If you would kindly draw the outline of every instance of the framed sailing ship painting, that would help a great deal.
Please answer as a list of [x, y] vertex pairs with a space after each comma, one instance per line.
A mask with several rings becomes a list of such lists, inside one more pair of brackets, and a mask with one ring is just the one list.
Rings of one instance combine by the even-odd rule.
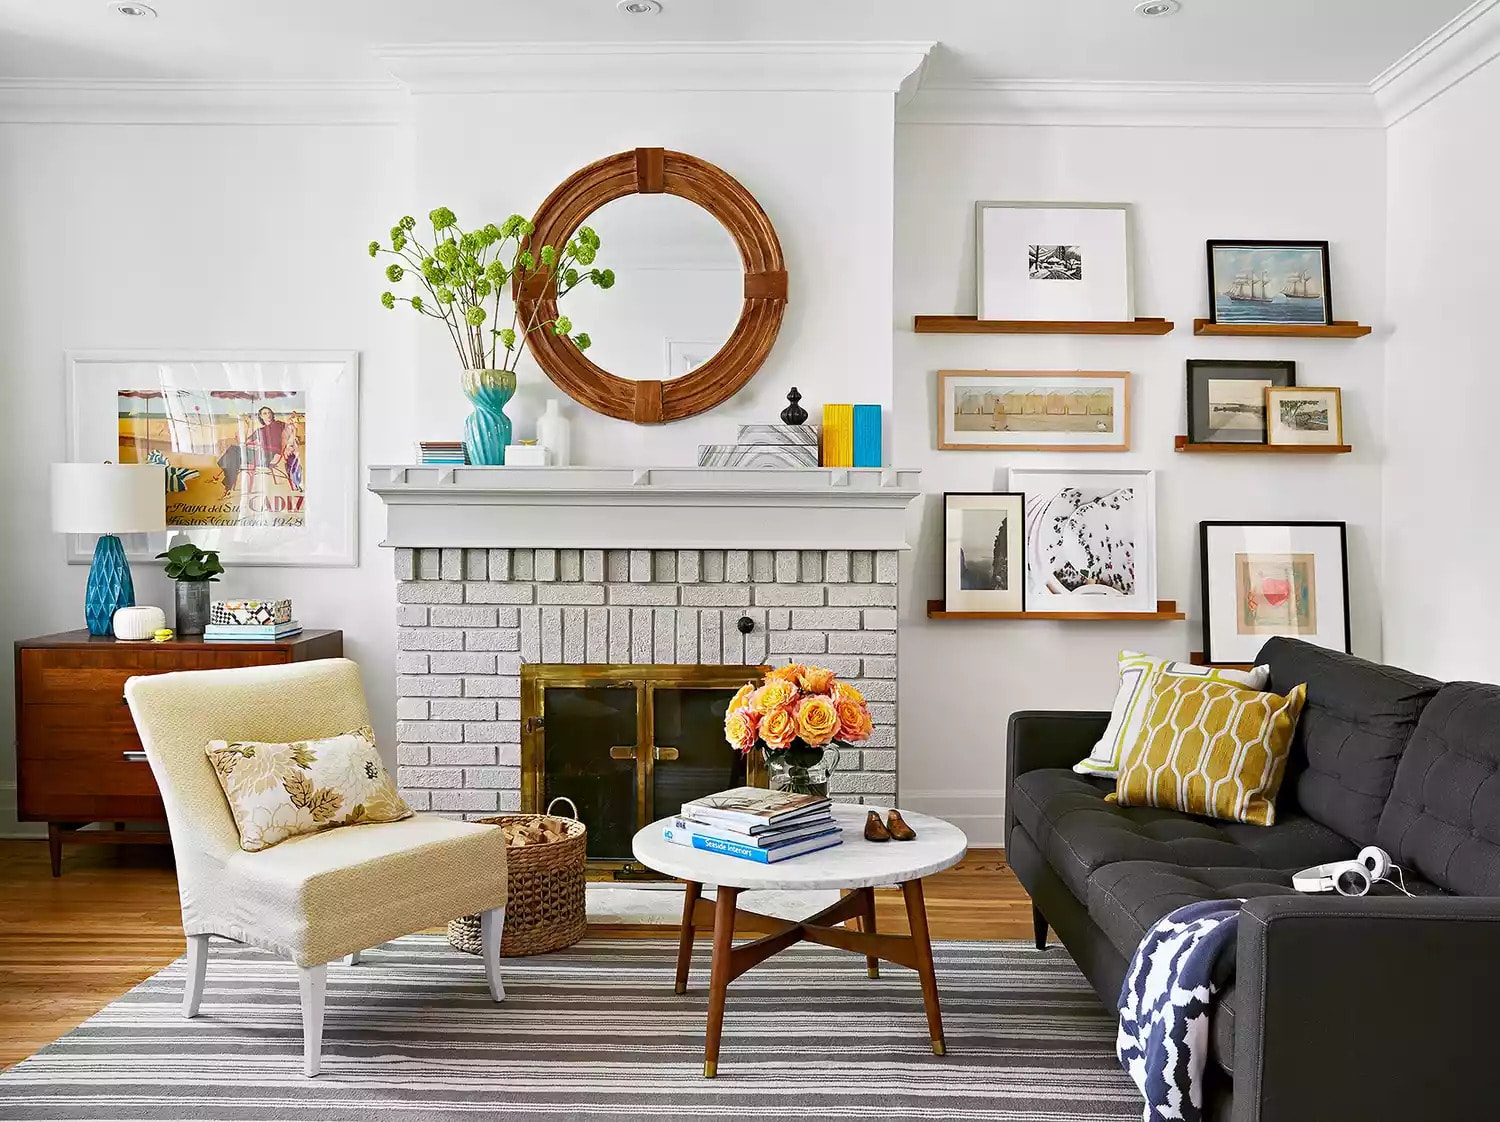
[[1333, 315], [1328, 241], [1212, 240], [1207, 242], [1210, 322], [1226, 324], [1294, 325], [1333, 324]]

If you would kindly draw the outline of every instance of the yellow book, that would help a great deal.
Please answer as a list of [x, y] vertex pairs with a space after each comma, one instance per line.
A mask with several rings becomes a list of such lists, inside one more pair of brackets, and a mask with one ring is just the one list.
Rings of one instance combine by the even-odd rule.
[[823, 408], [822, 441], [822, 467], [853, 467], [853, 404], [827, 404]]

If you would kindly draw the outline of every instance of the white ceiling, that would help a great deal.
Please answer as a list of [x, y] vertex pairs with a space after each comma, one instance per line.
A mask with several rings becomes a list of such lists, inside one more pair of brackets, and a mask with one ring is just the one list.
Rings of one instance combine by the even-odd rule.
[[127, 18], [112, 11], [108, 0], [0, 0], [0, 78], [380, 81], [389, 77], [371, 51], [377, 46], [446, 42], [832, 41], [937, 40], [925, 79], [927, 85], [960, 84], [980, 78], [1253, 83], [1366, 83], [1469, 5], [1470, 0], [1184, 0], [1179, 14], [1150, 20], [1133, 14], [1134, 0], [663, 0], [659, 16], [626, 16], [616, 11], [613, 0], [145, 0], [159, 11], [158, 19]]

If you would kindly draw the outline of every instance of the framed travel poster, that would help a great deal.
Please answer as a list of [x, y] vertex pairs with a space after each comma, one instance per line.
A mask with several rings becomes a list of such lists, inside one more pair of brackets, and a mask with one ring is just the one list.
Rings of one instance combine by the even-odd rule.
[[1350, 635], [1346, 525], [1342, 522], [1222, 522], [1200, 522], [1200, 555], [1202, 574], [1204, 658], [1209, 663], [1252, 663], [1267, 638], [1287, 636], [1346, 653], [1351, 650]]
[[1128, 372], [1062, 371], [939, 371], [938, 376], [938, 449], [945, 450], [1089, 451], [1125, 451], [1129, 449], [1130, 376]]
[[1025, 609], [1023, 540], [1024, 496], [1018, 493], [952, 492], [944, 494], [945, 604], [948, 611], [1017, 612]]
[[[169, 540], [188, 539], [203, 548], [219, 550], [226, 565], [351, 566], [357, 564], [357, 514], [360, 491], [358, 444], [358, 364], [355, 352], [217, 352], [213, 353], [73, 352], [67, 356], [68, 459], [158, 464], [166, 468], [166, 533], [127, 535], [123, 541], [131, 560], [145, 560], [164, 550]], [[71, 535], [68, 562], [89, 563], [94, 541], [85, 535]]]
[[1131, 256], [1131, 207], [1125, 203], [980, 202], [976, 204], [976, 244], [978, 317], [982, 320], [1061, 320], [1124, 321], [1133, 319]]
[[1187, 397], [1188, 435], [1189, 443], [1267, 443], [1266, 390], [1273, 387], [1287, 387], [1295, 384], [1295, 363], [1290, 361], [1230, 360], [1204, 360], [1188, 359], [1186, 389]]
[[1341, 390], [1337, 387], [1266, 387], [1265, 405], [1268, 428], [1268, 443], [1275, 445], [1341, 446], [1344, 442], [1343, 437], [1341, 407]]
[[1026, 611], [1083, 612], [1152, 612], [1157, 611], [1155, 475], [1149, 470], [1012, 469], [1009, 473], [1009, 490], [1024, 493]]
[[1214, 323], [1280, 325], [1333, 324], [1333, 314], [1328, 241], [1211, 240], [1207, 243], [1210, 321]]

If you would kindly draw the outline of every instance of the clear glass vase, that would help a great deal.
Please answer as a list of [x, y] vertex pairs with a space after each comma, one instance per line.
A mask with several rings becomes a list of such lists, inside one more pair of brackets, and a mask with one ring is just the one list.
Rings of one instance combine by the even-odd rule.
[[820, 748], [807, 746], [799, 740], [786, 750], [776, 751], [766, 749], [763, 753], [767, 768], [770, 788], [778, 791], [827, 797], [829, 781], [837, 766], [839, 758], [838, 745], [831, 743]]

